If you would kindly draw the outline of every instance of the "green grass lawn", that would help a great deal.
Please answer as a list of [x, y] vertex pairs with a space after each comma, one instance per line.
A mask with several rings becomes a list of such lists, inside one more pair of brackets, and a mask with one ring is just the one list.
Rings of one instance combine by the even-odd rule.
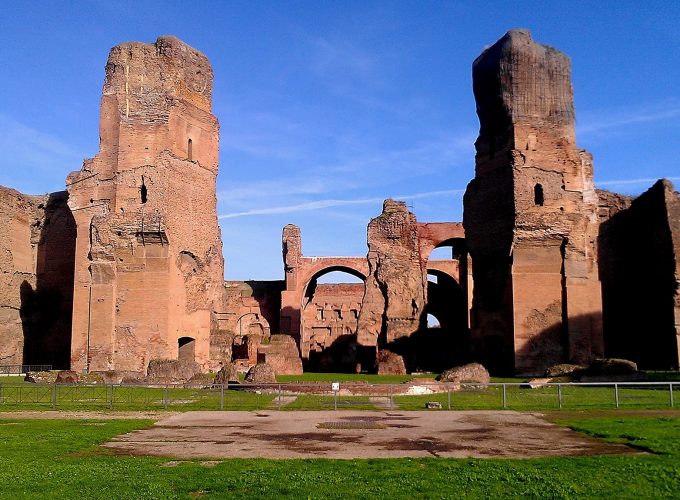
[[[560, 390], [555, 386], [532, 389], [525, 386], [507, 385], [505, 393], [505, 409], [521, 410], [580, 409], [607, 409], [616, 407], [616, 395], [613, 387], [584, 386], [573, 386], [563, 385]], [[487, 387], [465, 387], [459, 391], [453, 391], [449, 394], [444, 393], [414, 396], [395, 396], [394, 401], [400, 410], [423, 410], [428, 401], [438, 401], [444, 409], [448, 409], [450, 403], [451, 410], [484, 409], [503, 409], [504, 400], [502, 386], [489, 386]], [[619, 408], [630, 408], [661, 409], [670, 407], [670, 396], [668, 386], [618, 386], [618, 400]], [[674, 405], [680, 407], [680, 387], [674, 387]]]
[[238, 390], [224, 390], [223, 397], [220, 388], [168, 388], [170, 389], [127, 386], [79, 386], [30, 384], [7, 385], [0, 384], [0, 413], [21, 410], [46, 410], [50, 409], [67, 410], [164, 411], [162, 410], [179, 411], [208, 410], [257, 410], [269, 407], [275, 396], [271, 394], [260, 394]]
[[600, 416], [596, 418], [563, 419], [560, 424], [615, 442], [630, 443], [653, 452], [648, 455], [534, 459], [527, 460], [433, 459], [315, 460], [226, 460], [213, 467], [205, 467], [200, 460], [182, 462], [173, 468], [164, 466], [170, 459], [115, 455], [96, 446], [116, 435], [152, 425], [150, 421], [24, 420], [0, 419], [0, 498], [197, 498], [447, 498], [470, 497], [629, 498], [678, 498], [680, 494], [680, 419], [676, 417], [638, 417]]
[[[256, 410], [270, 407], [276, 395], [276, 387], [271, 388], [273, 394], [258, 394], [254, 392], [233, 389], [225, 390], [222, 396], [220, 387], [196, 388], [157, 388], [126, 386], [78, 386], [0, 382], [0, 413], [21, 410], [59, 409], [66, 410], [140, 410], [159, 411], [166, 410], [179, 411], [202, 410]], [[465, 386], [462, 391], [416, 396], [394, 396], [394, 407], [403, 410], [424, 410], [426, 402], [437, 401], [446, 409], [494, 409], [504, 408], [519, 410], [550, 410], [559, 408], [568, 409], [607, 409], [616, 407], [616, 396], [613, 387], [583, 386], [562, 385], [560, 390], [555, 386], [531, 389], [525, 386], [507, 385], [504, 399], [502, 385], [482, 387]], [[620, 408], [640, 408], [653, 409], [668, 408], [671, 402], [668, 386], [618, 386], [618, 403]], [[333, 396], [318, 396], [302, 395], [285, 408], [296, 409], [326, 409], [332, 406]], [[368, 396], [339, 396], [339, 408], [374, 409], [373, 403], [357, 404], [357, 400], [368, 400]], [[680, 384], [674, 388], [674, 404], [680, 407]], [[377, 396], [386, 397], [390, 392], [383, 386], [375, 391]], [[350, 380], [340, 382], [341, 388], [351, 384]]]

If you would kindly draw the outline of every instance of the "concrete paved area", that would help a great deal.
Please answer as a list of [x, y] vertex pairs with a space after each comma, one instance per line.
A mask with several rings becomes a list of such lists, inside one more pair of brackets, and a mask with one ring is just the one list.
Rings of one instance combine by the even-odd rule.
[[154, 427], [119, 436], [104, 445], [123, 454], [164, 456], [182, 459], [205, 458], [327, 458], [338, 459], [416, 457], [472, 457], [481, 458], [565, 456], [603, 454], [628, 454], [640, 452], [623, 445], [608, 444], [547, 422], [535, 414], [506, 411], [436, 411], [422, 412], [376, 411], [303, 411], [213, 412], [206, 411], [177, 414], [159, 421]]

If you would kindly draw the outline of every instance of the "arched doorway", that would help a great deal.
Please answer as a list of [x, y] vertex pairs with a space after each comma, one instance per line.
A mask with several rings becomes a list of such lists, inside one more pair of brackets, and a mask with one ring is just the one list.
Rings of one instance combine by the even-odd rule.
[[178, 360], [183, 361], [195, 362], [195, 348], [196, 342], [194, 338], [188, 337], [182, 337], [178, 339]]
[[437, 372], [468, 361], [470, 355], [468, 270], [469, 261], [464, 238], [452, 238], [441, 242], [431, 251], [427, 264], [427, 298], [417, 342], [414, 348], [418, 369]]
[[314, 274], [305, 287], [301, 307], [301, 354], [307, 370], [316, 371], [343, 371], [356, 372], [358, 362], [357, 357], [356, 334], [358, 318], [365, 287], [365, 275], [353, 269], [334, 266], [320, 270]]

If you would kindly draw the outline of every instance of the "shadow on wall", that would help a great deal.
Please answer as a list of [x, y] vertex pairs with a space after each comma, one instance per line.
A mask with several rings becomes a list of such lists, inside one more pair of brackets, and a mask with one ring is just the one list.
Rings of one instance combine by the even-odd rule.
[[44, 206], [39, 206], [44, 212], [44, 216], [36, 221], [32, 230], [32, 236], [37, 242], [36, 271], [36, 284], [35, 289], [25, 280], [21, 286], [21, 316], [24, 339], [24, 364], [50, 364], [56, 369], [68, 369], [70, 365], [71, 334], [73, 299], [75, 246], [76, 242], [76, 223], [67, 204], [68, 196], [66, 192], [51, 193]]
[[619, 357], [635, 361], [642, 369], [677, 369], [679, 361], [675, 325], [674, 309], [677, 290], [676, 274], [676, 259], [673, 248], [673, 237], [669, 223], [663, 181], [658, 181], [654, 186], [634, 200], [629, 208], [617, 213], [601, 225], [598, 238], [599, 256], [599, 271], [602, 284], [603, 304], [603, 322], [607, 357]]
[[281, 302], [281, 291], [285, 289], [285, 281], [280, 280], [276, 281], [245, 281], [252, 291], [252, 297], [258, 304], [259, 309], [269, 325], [271, 332], [280, 332], [280, 327], [279, 322], [280, 318]]
[[[603, 357], [603, 353], [594, 352], [599, 342], [589, 336], [581, 335], [576, 328], [581, 325], [588, 333], [593, 329], [590, 325], [599, 323], [601, 319], [600, 314], [589, 314], [569, 317], [569, 323], [574, 326], [567, 337], [566, 330], [561, 322], [553, 323], [542, 330], [528, 337], [514, 352], [515, 367], [512, 373], [492, 365], [486, 366], [493, 375], [526, 375], [539, 376], [544, 374], [547, 368], [562, 363], [588, 364], [597, 357]], [[493, 353], [481, 353], [480, 346], [476, 346], [475, 357], [481, 359]], [[503, 358], [514, 353], [503, 353]]]

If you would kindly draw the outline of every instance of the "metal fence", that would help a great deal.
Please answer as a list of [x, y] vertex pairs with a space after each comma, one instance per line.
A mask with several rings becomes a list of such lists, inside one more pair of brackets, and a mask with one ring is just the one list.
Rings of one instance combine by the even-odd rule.
[[23, 375], [30, 372], [35, 372], [52, 371], [52, 365], [0, 365], [0, 376], [15, 375]]
[[332, 409], [423, 410], [427, 408], [447, 410], [496, 410], [501, 409], [522, 410], [597, 409], [619, 408], [640, 409], [674, 408], [680, 382], [551, 383], [535, 388], [519, 383], [461, 384], [441, 384], [436, 392], [431, 392], [433, 385], [342, 383], [338, 387], [328, 383], [237, 384], [213, 385], [174, 384], [156, 385], [115, 385], [4, 383], [0, 382], [0, 411], [27, 409], [180, 411], [197, 410], [256, 410], [269, 409], [292, 410], [315, 410]]

